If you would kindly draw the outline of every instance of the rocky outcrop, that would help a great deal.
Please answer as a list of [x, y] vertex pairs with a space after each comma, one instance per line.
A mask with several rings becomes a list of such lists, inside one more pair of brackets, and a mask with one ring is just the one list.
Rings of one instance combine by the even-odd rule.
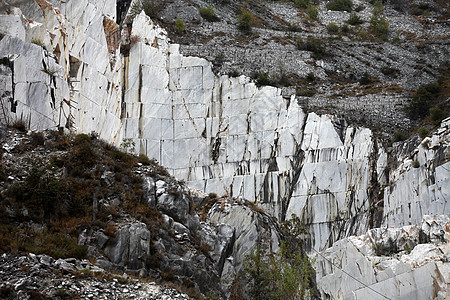
[[145, 269], [147, 267], [146, 263], [150, 256], [150, 249], [151, 239], [150, 232], [145, 224], [141, 223], [136, 223], [134, 224], [122, 226], [115, 234], [114, 239], [105, 247], [105, 254], [113, 264], [125, 266], [131, 270], [136, 270]]
[[225, 200], [217, 203], [210, 209], [207, 218], [210, 223], [215, 224], [222, 228], [226, 224], [226, 231], [230, 232], [228, 228], [233, 228], [233, 243], [228, 245], [227, 254], [224, 258], [221, 275], [222, 282], [226, 283], [230, 283], [241, 268], [245, 257], [251, 253], [257, 246], [268, 245], [271, 251], [278, 252], [281, 238], [277, 222], [273, 220], [271, 216], [261, 211], [255, 210], [254, 204], [250, 202], [245, 202], [233, 200]]
[[448, 286], [450, 282], [449, 274], [450, 268], [449, 263], [450, 217], [446, 216], [425, 216], [421, 224], [396, 228], [380, 228], [369, 230], [365, 235], [346, 238], [337, 242], [330, 248], [316, 256], [315, 268], [319, 290], [323, 299], [447, 299], [449, 292]]

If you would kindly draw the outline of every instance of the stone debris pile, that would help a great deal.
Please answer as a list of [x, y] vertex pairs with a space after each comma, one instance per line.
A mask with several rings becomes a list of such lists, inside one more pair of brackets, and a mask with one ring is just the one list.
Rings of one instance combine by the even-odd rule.
[[46, 255], [36, 255], [31, 253], [25, 256], [16, 256], [9, 254], [3, 254], [0, 258], [0, 299], [41, 299], [45, 298], [58, 299], [155, 299], [176, 299], [190, 299], [187, 295], [171, 288], [158, 285], [153, 282], [145, 282], [134, 279], [125, 274], [119, 275], [110, 273], [86, 260], [78, 260], [73, 258], [65, 259], [54, 259]]

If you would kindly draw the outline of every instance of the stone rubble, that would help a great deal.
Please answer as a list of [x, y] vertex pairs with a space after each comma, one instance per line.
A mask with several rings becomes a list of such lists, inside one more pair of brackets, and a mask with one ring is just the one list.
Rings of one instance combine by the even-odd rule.
[[9, 254], [3, 254], [0, 258], [0, 291], [2, 299], [34, 299], [39, 296], [48, 297], [52, 299], [136, 299], [174, 299], [191, 299], [186, 295], [172, 288], [157, 285], [153, 282], [144, 282], [131, 278], [127, 275], [112, 274], [86, 260], [66, 259], [55, 260], [51, 256], [30, 254], [23, 256], [16, 256]]

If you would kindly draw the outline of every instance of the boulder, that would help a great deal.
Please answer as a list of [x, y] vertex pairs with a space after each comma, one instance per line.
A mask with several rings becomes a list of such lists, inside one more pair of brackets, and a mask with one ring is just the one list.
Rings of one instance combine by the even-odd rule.
[[156, 204], [157, 208], [164, 212], [175, 220], [176, 220], [183, 224], [186, 224], [188, 219], [189, 209], [190, 204], [188, 198], [185, 193], [175, 192], [165, 192], [158, 197]]
[[150, 255], [150, 232], [144, 223], [132, 223], [134, 224], [125, 225], [118, 229], [113, 240], [110, 241], [106, 246], [104, 251], [106, 255], [113, 264], [127, 268], [131, 270], [138, 270], [146, 267], [147, 261]]
[[279, 248], [280, 237], [276, 222], [267, 214], [261, 211], [257, 211], [251, 208], [252, 204], [246, 202], [229, 199], [215, 204], [209, 212], [207, 218], [211, 224], [217, 224], [219, 229], [219, 236], [229, 237], [229, 241], [234, 243], [227, 245], [228, 250], [225, 254], [229, 253], [228, 257], [220, 257], [221, 267], [221, 274], [222, 282], [231, 282], [233, 276], [241, 269], [243, 261], [247, 255], [251, 253], [256, 246], [265, 243], [276, 253]]

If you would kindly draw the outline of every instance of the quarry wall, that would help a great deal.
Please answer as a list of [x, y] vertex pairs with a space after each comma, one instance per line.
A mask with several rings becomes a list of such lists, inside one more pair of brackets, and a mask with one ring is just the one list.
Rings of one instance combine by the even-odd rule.
[[[333, 115], [306, 113], [295, 97], [286, 97], [277, 87], [258, 87], [247, 77], [216, 76], [213, 72], [211, 63], [204, 59], [181, 55], [178, 45], [170, 43], [165, 30], [156, 25], [142, 13], [135, 18], [132, 25], [123, 28], [120, 37], [122, 47], [117, 49], [117, 28], [111, 23], [115, 20], [114, 1], [74, 1], [50, 3], [40, 0], [3, 18], [6, 36], [0, 41], [0, 56], [5, 57], [1, 66], [2, 102], [1, 120], [11, 123], [19, 119], [26, 120], [31, 130], [66, 128], [76, 132], [96, 132], [104, 139], [118, 146], [126, 139], [135, 143], [135, 153], [143, 153], [157, 160], [179, 179], [183, 179], [192, 187], [208, 193], [224, 194], [254, 201], [265, 210], [282, 220], [294, 213], [302, 218], [309, 228], [309, 246], [317, 250], [331, 246], [335, 241], [347, 236], [365, 233], [369, 227], [377, 225], [398, 226], [419, 222], [425, 214], [449, 214], [449, 169], [448, 165], [449, 123], [444, 122], [439, 132], [399, 164], [399, 169], [389, 170], [387, 151], [369, 128], [350, 126], [346, 121]], [[396, 103], [395, 98], [387, 109]], [[385, 103], [392, 99], [386, 96]], [[419, 166], [413, 164], [417, 159]]]

